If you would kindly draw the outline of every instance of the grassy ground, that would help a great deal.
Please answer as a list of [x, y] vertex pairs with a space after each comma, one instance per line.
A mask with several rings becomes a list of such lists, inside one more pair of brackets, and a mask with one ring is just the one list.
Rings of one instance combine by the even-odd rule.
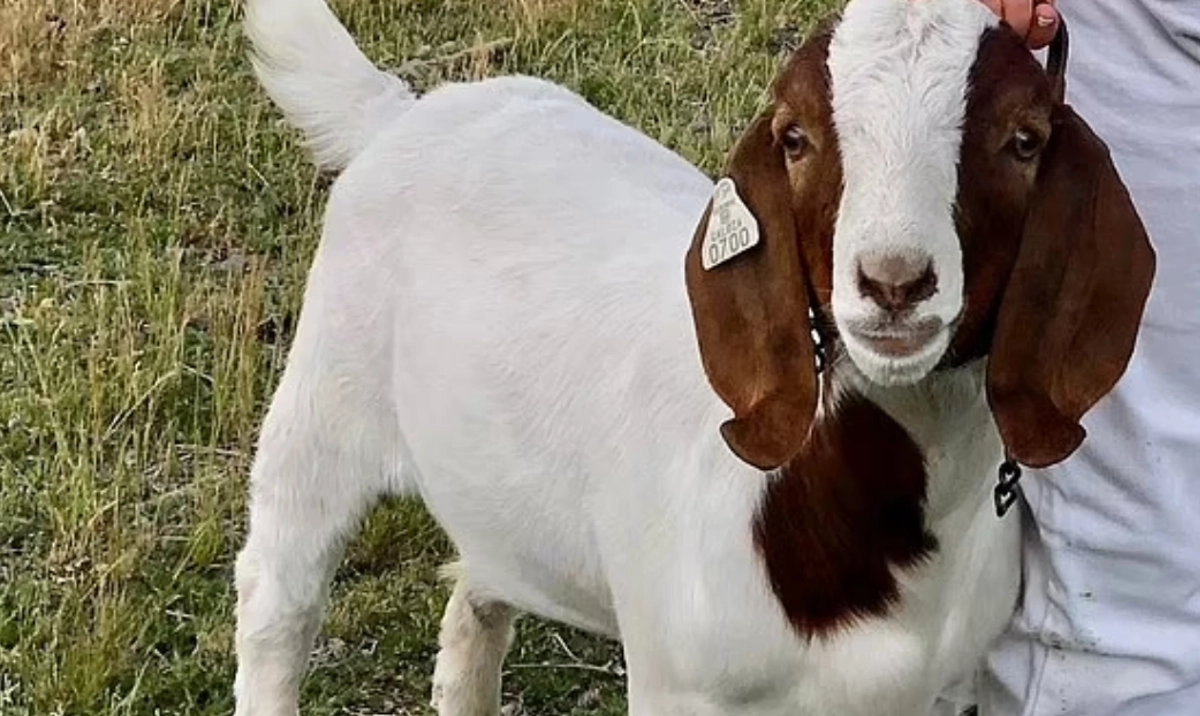
[[[4, 0], [0, 16], [0, 715], [228, 714], [232, 673], [231, 564], [242, 534], [245, 478], [258, 422], [282, 365], [328, 182], [317, 176], [248, 73], [236, 4], [225, 0]], [[335, 6], [370, 56], [424, 87], [438, 81], [520, 71], [558, 80], [712, 171], [755, 107], [783, 51], [836, 0], [360, 0]], [[433, 576], [450, 547], [417, 505], [392, 503], [374, 513], [338, 575], [330, 617], [303, 694], [308, 714], [424, 713], [440, 607], [447, 594]], [[617, 713], [623, 708], [619, 662], [612, 646], [527, 618], [507, 668], [506, 701], [530, 714]]]

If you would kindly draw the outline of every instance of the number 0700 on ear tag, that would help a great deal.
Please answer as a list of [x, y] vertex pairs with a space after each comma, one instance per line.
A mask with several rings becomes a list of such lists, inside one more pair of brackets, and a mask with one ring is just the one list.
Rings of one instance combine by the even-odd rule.
[[731, 178], [724, 177], [715, 186], [710, 214], [702, 249], [702, 267], [708, 270], [729, 260], [757, 245], [760, 240], [756, 220], [738, 195], [736, 186]]

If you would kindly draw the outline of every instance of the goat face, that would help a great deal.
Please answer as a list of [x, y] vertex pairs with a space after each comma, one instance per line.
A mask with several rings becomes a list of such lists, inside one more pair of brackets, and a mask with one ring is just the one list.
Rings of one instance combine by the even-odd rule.
[[[1006, 270], [1013, 264], [1044, 137], [1049, 137], [1052, 102], [1049, 80], [1012, 32], [987, 31], [993, 20], [985, 7], [959, 1], [947, 3], [862, 2], [852, 5], [828, 47], [829, 99], [844, 185], [832, 234], [832, 312], [848, 355], [869, 380], [885, 384], [916, 382], [943, 361], [954, 337], [960, 345], [976, 343], [982, 317], [992, 314]], [[775, 105], [785, 108], [803, 89], [783, 75]], [[970, 210], [986, 210], [988, 222], [974, 221]], [[970, 168], [959, 164], [964, 154], [972, 159]]]
[[1045, 71], [1011, 29], [999, 24], [981, 3], [958, 0], [853, 0], [839, 21], [828, 23], [795, 52], [773, 85], [773, 103], [748, 129], [735, 148], [726, 172], [757, 224], [761, 244], [718, 265], [702, 260], [713, 207], [704, 216], [687, 259], [688, 286], [703, 363], [713, 388], [736, 414], [721, 430], [734, 453], [759, 468], [777, 467], [797, 453], [809, 430], [818, 397], [809, 312], [836, 326], [837, 345], [866, 380], [883, 385], [912, 384], [939, 370], [988, 356], [988, 396], [1005, 444], [1016, 459], [1033, 466], [1049, 465], [1070, 455], [1083, 439], [1080, 417], [1114, 385], [1128, 362], [1154, 271], [1154, 253], [1104, 145], [1062, 100], [1066, 29]]

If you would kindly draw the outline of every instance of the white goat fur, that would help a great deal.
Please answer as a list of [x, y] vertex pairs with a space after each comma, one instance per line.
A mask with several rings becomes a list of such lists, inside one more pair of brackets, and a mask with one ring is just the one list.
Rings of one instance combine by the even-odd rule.
[[[291, 716], [297, 712], [297, 690], [342, 546], [372, 503], [383, 494], [419, 496], [453, 540], [462, 559], [445, 620], [434, 682], [439, 715], [497, 714], [500, 664], [516, 608], [622, 640], [627, 662], [629, 711], [634, 714], [925, 715], [944, 686], [968, 673], [1011, 613], [1018, 582], [1017, 519], [996, 520], [989, 498], [1001, 449], [983, 393], [982, 365], [932, 375], [913, 385], [883, 388], [866, 381], [849, 360], [837, 363], [834, 381], [856, 385], [904, 425], [927, 453], [929, 476], [927, 519], [942, 546], [928, 562], [901, 577], [904, 601], [886, 618], [860, 622], [829, 639], [803, 640], [790, 628], [757, 555], [750, 524], [770, 479], [734, 458], [718, 434], [729, 412], [708, 386], [698, 356], [683, 276], [683, 259], [713, 183], [688, 162], [559, 86], [520, 76], [444, 86], [417, 100], [401, 82], [370, 65], [321, 0], [251, 0], [248, 21], [262, 83], [292, 122], [306, 132], [321, 166], [343, 170], [332, 190], [288, 365], [266, 418], [253, 468], [249, 536], [238, 561], [237, 715]], [[899, 0], [858, 0], [867, 8]]]
[[[845, 188], [839, 209], [834, 244], [833, 312], [839, 324], [870, 318], [879, 309], [858, 291], [856, 273], [859, 259], [868, 251], [929, 254], [940, 287], [932, 298], [918, 306], [913, 322], [934, 317], [950, 327], [964, 308], [962, 256], [954, 215], [958, 187], [957, 166], [965, 117], [968, 76], [984, 31], [998, 23], [996, 17], [979, 2], [893, 1], [852, 3], [847, 9], [830, 46], [828, 63]], [[941, 359], [950, 342], [951, 332], [945, 329], [926, 349], [907, 361], [882, 358], [859, 344], [852, 331], [841, 331], [848, 352], [857, 364], [877, 381], [910, 382], [928, 373]], [[929, 40], [936, 26], [936, 44]]]

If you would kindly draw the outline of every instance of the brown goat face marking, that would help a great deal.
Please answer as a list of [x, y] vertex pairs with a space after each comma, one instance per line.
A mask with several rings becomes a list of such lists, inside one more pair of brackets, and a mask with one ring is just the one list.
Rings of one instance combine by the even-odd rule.
[[1051, 135], [1054, 104], [1048, 80], [1041, 68], [1014, 33], [998, 29], [987, 32], [980, 43], [979, 56], [971, 74], [959, 169], [956, 221], [963, 252], [963, 268], [966, 280], [965, 307], [947, 358], [959, 364], [983, 356], [989, 351], [996, 313], [1021, 245], [1024, 224], [1036, 185], [1042, 152]]

